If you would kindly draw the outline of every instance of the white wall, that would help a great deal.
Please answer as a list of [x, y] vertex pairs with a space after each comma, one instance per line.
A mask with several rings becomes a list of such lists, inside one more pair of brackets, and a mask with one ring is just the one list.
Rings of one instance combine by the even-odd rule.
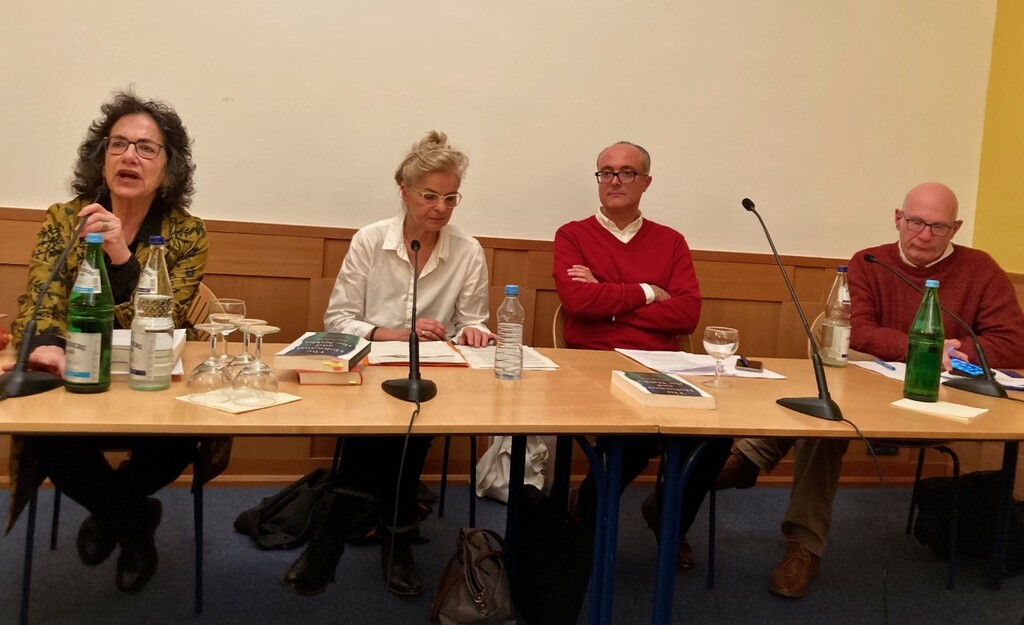
[[694, 248], [762, 252], [768, 249], [755, 219], [739, 207], [742, 196], [754, 198], [783, 253], [837, 257], [894, 237], [890, 214], [910, 186], [924, 180], [943, 180], [958, 191], [967, 223], [958, 240], [970, 243], [996, 0], [713, 0], [591, 1], [384, 0], [380, 2], [235, 0], [181, 0], [170, 3], [52, 0], [8, 2], [0, 12], [0, 206], [43, 207], [69, 196], [68, 184], [76, 147], [110, 91], [134, 84], [140, 95], [168, 100], [178, 109], [193, 135], [198, 168], [195, 212], [207, 218], [357, 227], [399, 210], [391, 173], [409, 146], [430, 128], [443, 129], [472, 159], [453, 223], [473, 234], [549, 240], [560, 223], [588, 215], [597, 208], [593, 161], [601, 147], [623, 138], [643, 144], [652, 152], [654, 182], [642, 207], [649, 217], [682, 230]]

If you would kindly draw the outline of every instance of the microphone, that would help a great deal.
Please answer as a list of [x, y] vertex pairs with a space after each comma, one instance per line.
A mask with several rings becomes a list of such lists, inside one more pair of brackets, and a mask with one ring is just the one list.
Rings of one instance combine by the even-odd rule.
[[425, 402], [436, 396], [438, 386], [432, 381], [421, 378], [419, 356], [419, 338], [415, 330], [417, 317], [417, 296], [419, 273], [418, 254], [421, 243], [417, 240], [413, 240], [410, 245], [414, 255], [413, 261], [414, 273], [411, 332], [409, 338], [410, 369], [408, 378], [393, 379], [382, 382], [382, 389], [391, 396], [407, 402]]
[[[63, 385], [62, 376], [46, 371], [28, 370], [28, 360], [32, 345], [39, 312], [44, 296], [59, 271], [63, 269], [71, 249], [78, 243], [80, 235], [89, 218], [85, 218], [80, 220], [63, 252], [56, 262], [47, 280], [38, 293], [33, 311], [24, 329], [17, 361], [11, 370], [0, 377], [0, 399], [28, 396], [45, 392]], [[95, 202], [102, 197], [104, 187], [102, 186]]]
[[831, 398], [828, 389], [823, 365], [816, 341], [814, 339], [805, 315], [779, 256], [767, 227], [750, 199], [744, 198], [741, 203], [744, 209], [754, 214], [758, 219], [769, 243], [774, 257], [781, 272], [806, 333], [811, 347], [811, 358], [818, 390], [818, 397], [783, 398], [777, 399], [778, 404], [800, 413], [828, 420], [839, 421], [843, 420], [840, 408]]
[[[956, 321], [969, 333], [983, 373], [981, 378], [957, 378], [943, 382], [943, 385], [973, 393], [989, 396], [1003, 398], [1008, 398], [1007, 390], [996, 380], [993, 372], [989, 366], [984, 351], [976, 334], [967, 323], [940, 303], [939, 308]], [[923, 296], [924, 291], [900, 272], [871, 254], [865, 254], [864, 259], [869, 263], [877, 264], [887, 270]]]

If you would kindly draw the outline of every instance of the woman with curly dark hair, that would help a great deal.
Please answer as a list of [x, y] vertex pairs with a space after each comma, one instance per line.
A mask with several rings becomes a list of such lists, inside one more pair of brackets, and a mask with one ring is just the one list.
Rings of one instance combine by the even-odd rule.
[[[115, 303], [115, 327], [130, 328], [134, 314], [132, 296], [149, 253], [148, 237], [161, 234], [166, 242], [166, 256], [174, 297], [173, 315], [176, 327], [188, 327], [187, 313], [204, 274], [208, 247], [204, 223], [187, 212], [194, 189], [190, 138], [177, 113], [166, 103], [141, 99], [131, 92], [119, 92], [103, 106], [81, 145], [72, 185], [76, 198], [49, 207], [30, 259], [28, 289], [19, 301], [19, 316], [11, 328], [16, 341], [31, 341], [30, 366], [63, 375], [68, 299], [85, 252], [84, 236], [89, 233], [102, 233], [105, 262]], [[11, 450], [12, 501], [8, 522], [8, 532], [44, 476], [91, 512], [79, 529], [77, 544], [81, 560], [88, 565], [100, 565], [120, 543], [116, 582], [119, 589], [130, 594], [141, 590], [156, 570], [158, 557], [153, 537], [161, 516], [161, 501], [149, 496], [176, 479], [196, 457], [198, 440], [187, 437], [14, 437]], [[209, 480], [225, 465], [231, 441], [222, 441], [204, 448], [209, 455], [203, 474]], [[72, 248], [66, 263], [44, 294], [40, 292], [54, 264], [83, 220], [79, 243]], [[129, 449], [130, 457], [114, 469], [102, 453], [111, 448]], [[34, 336], [23, 336], [37, 296], [43, 298]]]

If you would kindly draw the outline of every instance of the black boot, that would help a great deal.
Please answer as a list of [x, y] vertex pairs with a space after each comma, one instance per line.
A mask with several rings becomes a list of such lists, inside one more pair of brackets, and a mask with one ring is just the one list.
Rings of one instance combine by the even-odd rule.
[[96, 516], [90, 514], [82, 523], [79, 529], [77, 537], [77, 550], [81, 560], [86, 565], [95, 566], [105, 561], [117, 545], [117, 536], [116, 529], [109, 524], [99, 521]]
[[386, 531], [382, 531], [381, 539], [382, 543], [382, 567], [384, 580], [389, 590], [394, 594], [401, 596], [418, 596], [423, 594], [424, 590], [413, 555], [411, 546], [412, 542], [410, 533], [406, 532], [394, 534]]
[[346, 536], [349, 532], [354, 518], [363, 508], [363, 499], [346, 493], [335, 493], [328, 515], [319, 529], [315, 538], [311, 539], [305, 550], [289, 568], [281, 578], [282, 585], [300, 594], [307, 595], [319, 594], [325, 590], [327, 584], [335, 581], [336, 569], [344, 550]]
[[146, 498], [140, 502], [130, 505], [118, 531], [121, 550], [117, 563], [116, 584], [119, 590], [131, 594], [141, 591], [156, 571], [159, 559], [155, 544], [155, 531], [161, 521], [162, 509], [161, 501], [154, 498]]

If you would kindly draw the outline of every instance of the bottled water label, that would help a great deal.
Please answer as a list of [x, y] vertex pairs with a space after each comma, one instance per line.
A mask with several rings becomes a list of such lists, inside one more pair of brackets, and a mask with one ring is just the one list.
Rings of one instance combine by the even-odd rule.
[[73, 292], [82, 293], [93, 293], [98, 294], [102, 293], [102, 282], [98, 269], [92, 266], [87, 261], [83, 261], [80, 265], [76, 281], [73, 287]]
[[95, 383], [99, 382], [102, 337], [101, 333], [85, 333], [68, 331], [65, 349], [66, 358], [64, 378], [70, 382], [85, 383]]
[[169, 384], [172, 367], [174, 325], [172, 315], [173, 299], [167, 295], [144, 294], [140, 292], [135, 299], [136, 314], [131, 331], [131, 349], [129, 359], [130, 387], [135, 388], [162, 388]]
[[144, 268], [140, 277], [137, 288], [137, 293], [155, 293], [157, 290], [157, 283], [158, 285], [156, 270], [147, 264]]
[[820, 355], [823, 360], [828, 364], [840, 364], [844, 363], [848, 360], [848, 356], [851, 328], [847, 325], [835, 325], [827, 321], [822, 325], [822, 337]]

